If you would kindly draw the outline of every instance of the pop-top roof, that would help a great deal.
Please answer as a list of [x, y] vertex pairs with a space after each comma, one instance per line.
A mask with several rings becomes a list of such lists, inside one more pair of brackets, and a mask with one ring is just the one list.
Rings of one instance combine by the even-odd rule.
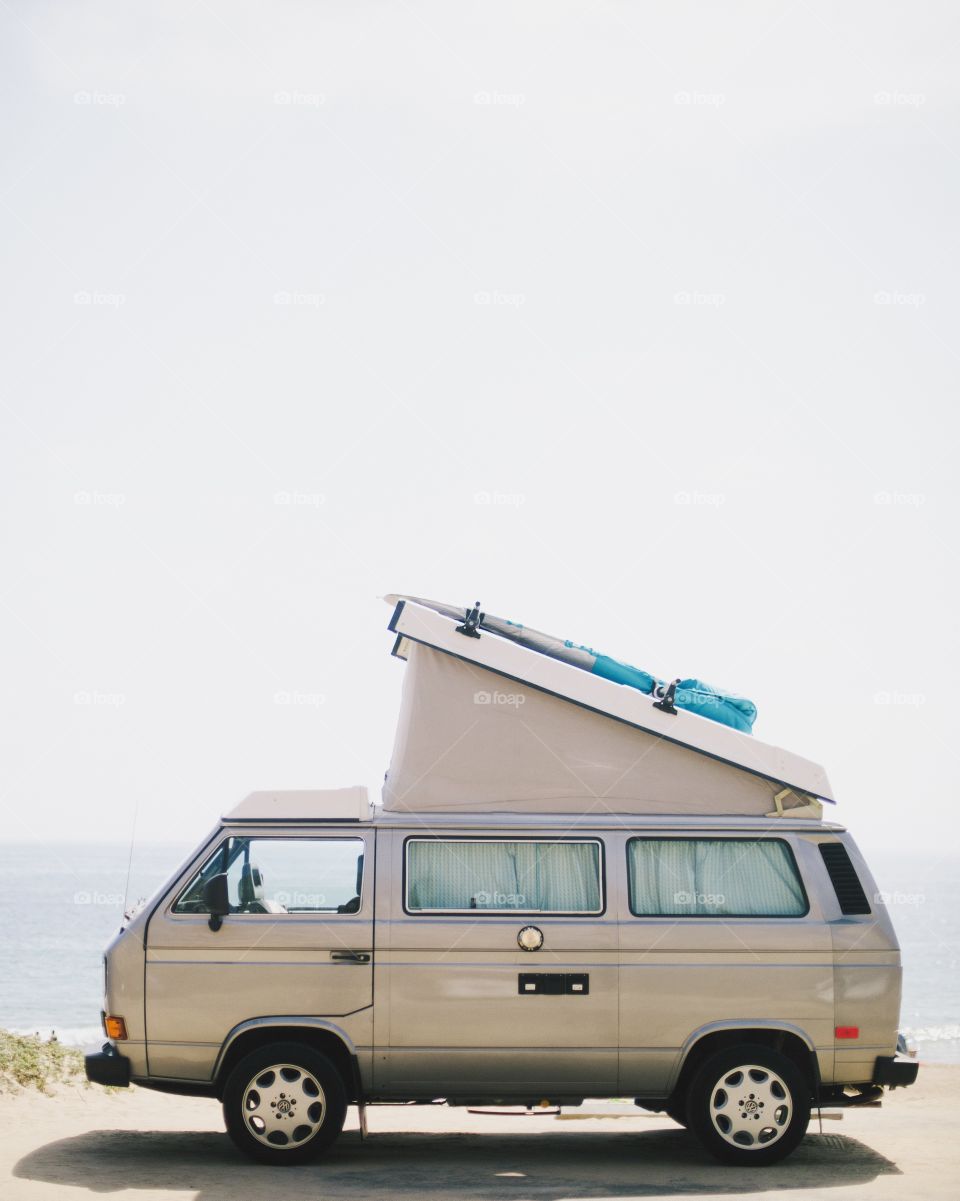
[[594, 673], [499, 631], [508, 623], [419, 598], [389, 596], [395, 608], [390, 627], [397, 635], [393, 653], [408, 661], [394, 751], [383, 794], [385, 811], [576, 812], [767, 814], [817, 815], [817, 800], [834, 800], [822, 766], [738, 730]]

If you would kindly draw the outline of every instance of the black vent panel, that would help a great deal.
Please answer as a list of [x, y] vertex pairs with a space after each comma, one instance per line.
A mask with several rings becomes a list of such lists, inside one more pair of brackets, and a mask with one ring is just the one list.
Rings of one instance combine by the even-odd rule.
[[871, 914], [872, 910], [846, 849], [841, 843], [820, 843], [819, 848], [843, 915]]

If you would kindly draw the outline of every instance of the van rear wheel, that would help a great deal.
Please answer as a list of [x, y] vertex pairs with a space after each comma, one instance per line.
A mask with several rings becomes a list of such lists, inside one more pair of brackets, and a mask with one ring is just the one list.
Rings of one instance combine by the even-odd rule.
[[792, 1152], [804, 1136], [809, 1121], [811, 1104], [810, 1091], [800, 1070], [791, 1060], [778, 1052], [762, 1045], [745, 1044], [716, 1053], [705, 1061], [692, 1080], [687, 1099], [688, 1126], [704, 1147], [720, 1161], [741, 1166], [773, 1164]]
[[302, 1043], [276, 1042], [257, 1049], [239, 1061], [230, 1073], [224, 1089], [223, 1112], [228, 1133], [237, 1147], [256, 1160], [275, 1165], [293, 1165], [311, 1161], [331, 1144], [341, 1132], [346, 1114], [346, 1093], [340, 1074], [328, 1058]]

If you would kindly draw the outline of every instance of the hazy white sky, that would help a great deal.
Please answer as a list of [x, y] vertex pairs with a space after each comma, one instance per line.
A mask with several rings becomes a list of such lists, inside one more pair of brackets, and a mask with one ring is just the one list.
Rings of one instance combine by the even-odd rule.
[[944, 846], [956, 828], [958, 235], [960, 10], [948, 3], [341, 3], [100, 4], [9, 0], [0, 7], [2, 306], [0, 625], [3, 838], [129, 838], [193, 840], [250, 789], [378, 784], [388, 761], [402, 675], [378, 596], [394, 589], [484, 606], [667, 675], [696, 675], [758, 701], [757, 736], [826, 763], [846, 819], [865, 845]]

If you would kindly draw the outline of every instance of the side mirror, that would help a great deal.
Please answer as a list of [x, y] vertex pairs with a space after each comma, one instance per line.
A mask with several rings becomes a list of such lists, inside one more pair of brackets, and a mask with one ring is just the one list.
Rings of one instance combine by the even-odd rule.
[[213, 876], [204, 884], [202, 892], [203, 903], [210, 915], [208, 924], [211, 930], [216, 931], [221, 927], [223, 917], [230, 913], [230, 907], [228, 891], [228, 878], [226, 874], [221, 873]]

